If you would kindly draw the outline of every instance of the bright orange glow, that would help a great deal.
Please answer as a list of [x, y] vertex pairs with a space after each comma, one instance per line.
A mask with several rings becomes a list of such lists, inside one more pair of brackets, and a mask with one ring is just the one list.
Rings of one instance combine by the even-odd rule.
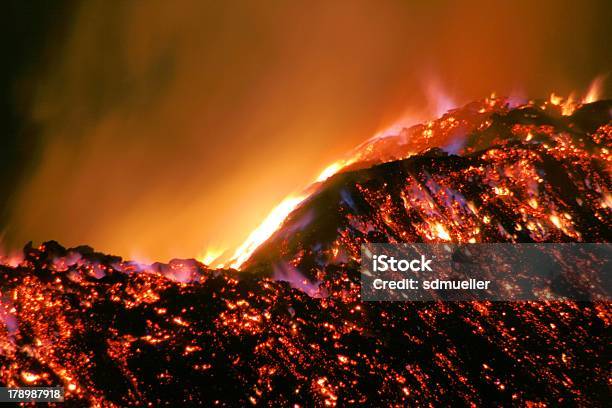
[[324, 169], [321, 173], [316, 180], [318, 182], [322, 182], [337, 173], [344, 168], [355, 162], [354, 158], [346, 160], [340, 160], [333, 163]]
[[575, 108], [576, 104], [574, 100], [575, 96], [574, 97], [574, 93], [571, 93], [565, 102], [562, 107], [562, 114], [566, 116], [568, 116], [572, 114]]
[[22, 372], [22, 377], [26, 383], [32, 383], [38, 380], [40, 377], [39, 375], [29, 372]]
[[262, 223], [250, 234], [246, 240], [235, 252], [229, 266], [238, 269], [246, 261], [247, 261], [253, 252], [277, 230], [285, 219], [308, 195], [301, 195], [299, 196], [289, 196], [274, 208]]
[[604, 79], [604, 76], [597, 76], [591, 83], [586, 94], [581, 101], [576, 101], [575, 94], [573, 91], [567, 98], [565, 98], [554, 93], [551, 93], [548, 102], [553, 105], [558, 106], [561, 108], [562, 115], [567, 116], [571, 115], [573, 113], [580, 103], [586, 104], [587, 103], [592, 103], [598, 101], [601, 97]]
[[551, 94], [549, 99], [551, 104], [556, 105], [561, 105], [563, 98], [562, 97], [557, 95], [553, 92]]
[[325, 168], [321, 173], [317, 179], [318, 183], [324, 181], [330, 177], [335, 174], [344, 167], [345, 167], [345, 165], [342, 161], [338, 161]]

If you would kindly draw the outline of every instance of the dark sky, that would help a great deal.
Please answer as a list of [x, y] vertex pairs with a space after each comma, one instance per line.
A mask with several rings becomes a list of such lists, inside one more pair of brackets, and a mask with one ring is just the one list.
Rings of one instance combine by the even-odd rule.
[[206, 247], [235, 248], [283, 197], [304, 187], [327, 166], [353, 147], [401, 117], [409, 122], [434, 116], [441, 101], [462, 104], [494, 92], [535, 98], [586, 90], [593, 77], [610, 74], [612, 53], [609, 45], [611, 13], [610, 1], [433, 1], [427, 2], [381, 1], [305, 2], [263, 1], [218, 2], [153, 0], [142, 2], [92, 0], [84, 2], [8, 1], [3, 14], [2, 117], [0, 144], [0, 229], [4, 245], [15, 249], [28, 241], [55, 239], [68, 245], [89, 244], [106, 251], [147, 260], [194, 256]]

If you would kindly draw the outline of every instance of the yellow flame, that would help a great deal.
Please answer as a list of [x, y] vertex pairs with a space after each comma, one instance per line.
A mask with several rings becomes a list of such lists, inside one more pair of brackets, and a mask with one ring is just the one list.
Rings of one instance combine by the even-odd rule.
[[[238, 269], [248, 260], [255, 250], [277, 230], [288, 215], [303, 202], [304, 199], [309, 196], [309, 192], [298, 196], [291, 195], [286, 198], [270, 212], [266, 218], [249, 236], [246, 240], [235, 252], [229, 264], [230, 267]], [[323, 182], [347, 166], [353, 163], [356, 159], [353, 158], [345, 160], [339, 160], [333, 163], [324, 169], [316, 179], [315, 182]]]
[[208, 248], [205, 252], [197, 257], [196, 258], [198, 261], [207, 266], [214, 267], [218, 267], [223, 265], [214, 262], [224, 253], [224, 249], [214, 248]]
[[571, 93], [565, 102], [562, 106], [562, 115], [567, 116], [571, 115], [575, 109], [576, 105], [574, 101], [574, 93]]
[[289, 196], [273, 209], [266, 218], [249, 236], [246, 240], [235, 252], [230, 264], [231, 268], [239, 268], [243, 263], [247, 261], [254, 251], [276, 231], [285, 219], [308, 195], [301, 195], [299, 196]]
[[572, 92], [566, 99], [554, 93], [551, 93], [549, 101], [552, 105], [559, 106], [562, 112], [562, 115], [567, 116], [571, 115], [575, 111], [577, 104], [574, 99], [576, 95]]
[[324, 181], [335, 174], [345, 166], [342, 160], [334, 163], [324, 169], [317, 178], [315, 181], [320, 182]]
[[549, 217], [551, 221], [557, 228], [561, 228], [561, 222], [558, 216], [554, 215], [550, 215], [550, 217]]
[[322, 182], [334, 175], [344, 168], [354, 163], [356, 159], [354, 157], [349, 159], [343, 160], [339, 160], [333, 163], [324, 169], [317, 178], [315, 182]]
[[571, 93], [567, 98], [551, 93], [549, 100], [550, 104], [561, 107], [562, 115], [568, 116], [573, 113], [580, 103], [591, 103], [600, 99], [603, 86], [604, 78], [603, 76], [599, 76], [592, 81], [586, 95], [581, 99], [583, 100], [576, 101], [575, 94]]
[[582, 102], [585, 103], [591, 103], [599, 100], [601, 96], [601, 90], [603, 86], [604, 76], [598, 76], [592, 81], [590, 85], [587, 93]]
[[550, 98], [550, 103], [554, 105], [559, 105], [562, 103], [563, 99], [562, 97], [555, 94], [556, 93], [551, 93]]

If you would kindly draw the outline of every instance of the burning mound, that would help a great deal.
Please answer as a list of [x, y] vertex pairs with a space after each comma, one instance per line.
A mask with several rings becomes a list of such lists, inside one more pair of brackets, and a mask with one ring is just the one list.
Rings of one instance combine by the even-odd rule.
[[[496, 102], [488, 109], [471, 104], [432, 123], [407, 130], [409, 139], [380, 139], [366, 146], [361, 160], [345, 165], [345, 171], [326, 180], [292, 212], [281, 227], [242, 264], [242, 272], [209, 269], [195, 260], [175, 260], [167, 264], [140, 265], [82, 247], [66, 249], [51, 241], [36, 248], [27, 246], [21, 259], [6, 260], [0, 267], [0, 383], [7, 386], [65, 386], [68, 406], [113, 406], [290, 404], [311, 405], [448, 405], [452, 403], [504, 405], [547, 404], [603, 405], [609, 396], [609, 334], [612, 311], [610, 303], [545, 302], [365, 303], [360, 302], [359, 245], [366, 242], [609, 242], [610, 227], [610, 154], [612, 130], [609, 101], [586, 105], [565, 116], [560, 106], [531, 104], [515, 108]], [[416, 145], [428, 148], [430, 140], [447, 150], [431, 149], [414, 155]]]
[[[483, 111], [482, 104], [472, 104], [447, 114], [437, 121], [404, 130], [403, 136], [374, 141], [382, 146], [368, 146], [369, 160], [387, 159], [390, 150], [400, 152], [409, 158], [384, 163], [366, 169], [335, 174], [286, 219], [282, 227], [254, 252], [242, 268], [280, 277], [288, 274], [305, 273], [309, 279], [324, 279], [330, 265], [347, 265], [360, 262], [360, 247], [362, 243], [433, 242], [610, 242], [612, 203], [610, 171], [612, 128], [610, 122], [612, 103], [604, 101], [584, 106], [571, 116], [529, 105], [512, 109], [494, 100], [491, 111]], [[417, 155], [407, 153], [417, 145], [428, 147], [432, 138], [456, 154], [437, 148], [430, 148]], [[355, 162], [354, 166], [363, 166], [363, 162]]]

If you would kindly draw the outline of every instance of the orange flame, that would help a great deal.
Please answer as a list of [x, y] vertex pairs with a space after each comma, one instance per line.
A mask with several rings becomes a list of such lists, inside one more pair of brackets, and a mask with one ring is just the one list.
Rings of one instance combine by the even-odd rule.
[[333, 163], [324, 169], [317, 178], [315, 182], [322, 182], [326, 180], [330, 177], [337, 173], [344, 168], [354, 163], [356, 159], [354, 157], [346, 160], [339, 160]]
[[208, 249], [200, 255], [196, 257], [196, 260], [207, 266], [212, 267], [218, 267], [222, 266], [222, 263], [216, 262], [221, 256], [225, 251], [225, 250], [218, 248], [213, 247]]
[[601, 97], [601, 91], [603, 87], [604, 77], [602, 76], [597, 76], [591, 83], [585, 96], [579, 101], [575, 101], [575, 93], [571, 93], [567, 98], [558, 95], [553, 92], [550, 95], [548, 102], [553, 105], [558, 106], [561, 108], [562, 115], [567, 116], [571, 115], [580, 104], [592, 103], [598, 101]]
[[597, 76], [591, 83], [589, 87], [588, 91], [586, 95], [581, 102], [585, 103], [591, 103], [599, 100], [601, 96], [601, 91], [603, 87], [604, 76]]
[[557, 95], [553, 92], [551, 94], [549, 99], [551, 104], [556, 105], [561, 105], [563, 101], [563, 99], [562, 97]]
[[254, 251], [276, 231], [285, 219], [308, 195], [295, 196], [291, 195], [287, 197], [271, 211], [264, 221], [250, 234], [246, 240], [235, 252], [229, 266], [233, 268], [239, 269], [243, 263], [247, 261]]

